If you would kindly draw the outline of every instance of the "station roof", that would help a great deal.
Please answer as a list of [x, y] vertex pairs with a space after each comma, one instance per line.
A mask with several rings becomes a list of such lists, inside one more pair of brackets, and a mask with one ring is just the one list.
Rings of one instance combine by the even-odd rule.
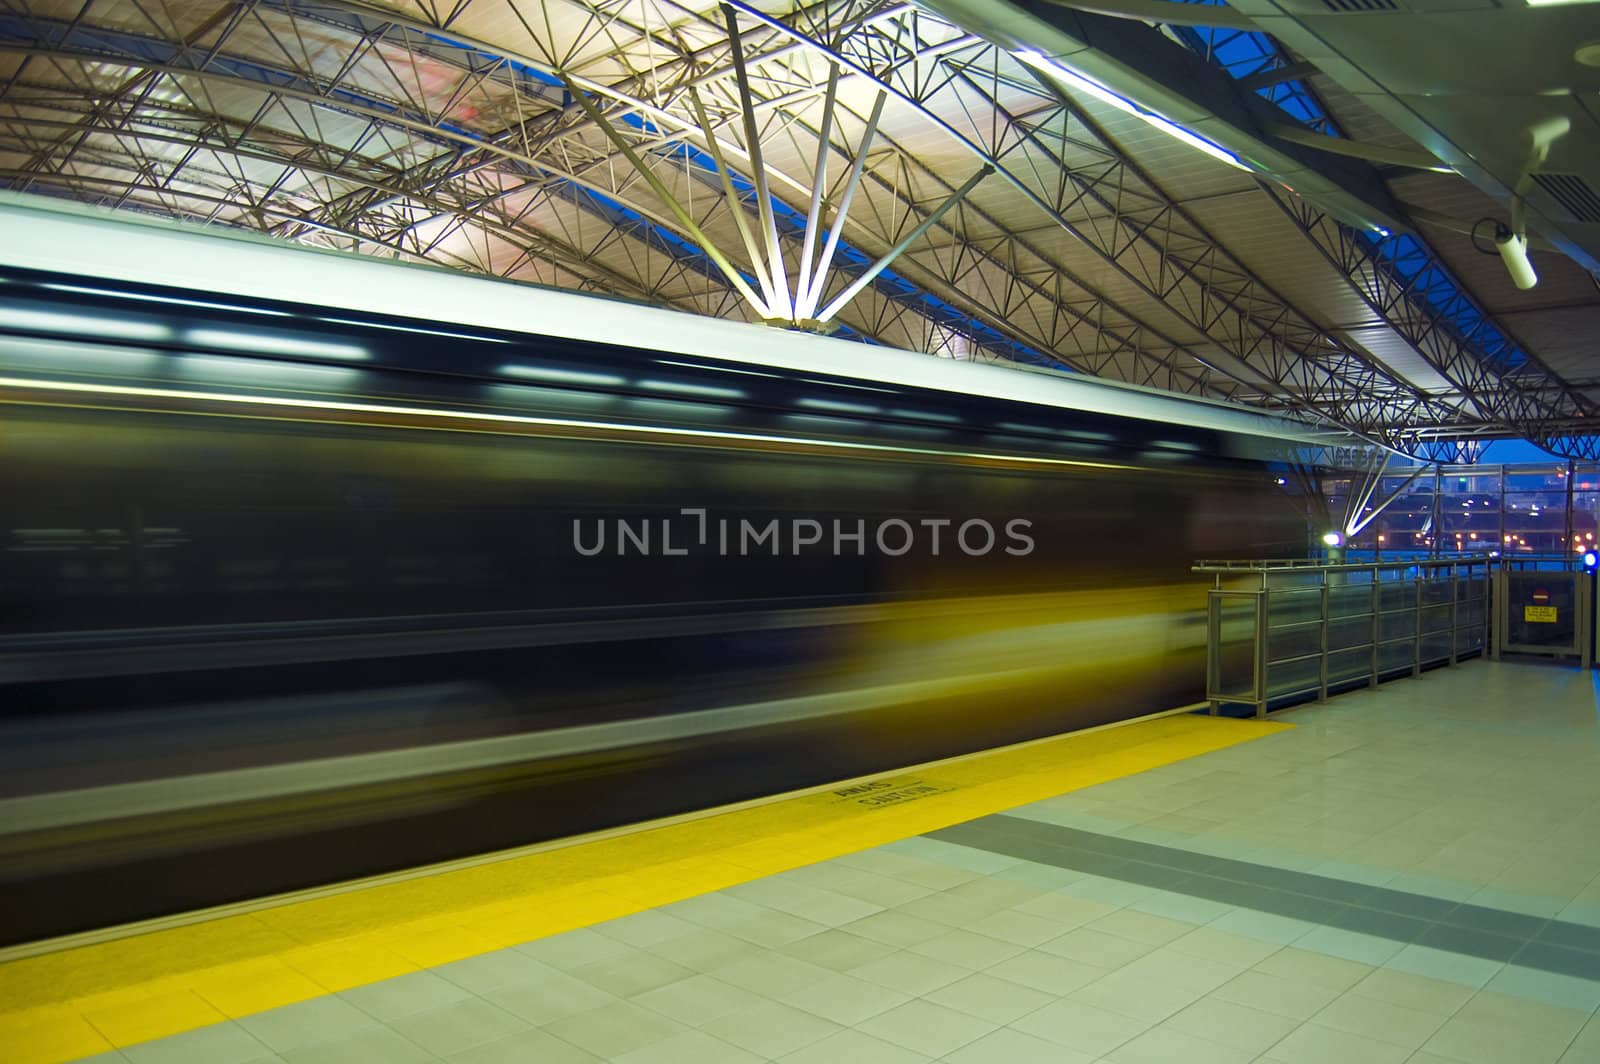
[[[36, 0], [0, 9], [0, 185], [247, 228], [299, 241], [626, 297], [718, 317], [818, 319], [847, 288], [861, 287], [828, 321], [843, 335], [947, 357], [1051, 366], [1272, 409], [1420, 455], [1457, 459], [1488, 438], [1524, 437], [1573, 458], [1600, 455], [1588, 423], [1600, 401], [1599, 200], [1584, 176], [1600, 132], [1600, 69], [1585, 64], [1572, 8], [1510, 8], [1449, 38], [1397, 0], [1355, 31], [1334, 15], [1371, 5], [1350, 0], [1242, 0], [1233, 7], [1154, 0], [731, 1], [689, 0]], [[1434, 103], [1403, 61], [1408, 40], [1426, 72], [1444, 46], [1469, 64], [1513, 33], [1541, 42], [1542, 81], [1498, 61], [1494, 85], [1515, 107], [1473, 98], [1469, 79], [1440, 80]], [[1513, 193], [1526, 214], [1538, 286], [1516, 289], [1491, 240], [1510, 220]], [[1528, 131], [1553, 115], [1568, 118], [1544, 165], [1516, 172]], [[828, 256], [823, 234], [848, 200], [835, 251], [809, 300], [802, 278]]]

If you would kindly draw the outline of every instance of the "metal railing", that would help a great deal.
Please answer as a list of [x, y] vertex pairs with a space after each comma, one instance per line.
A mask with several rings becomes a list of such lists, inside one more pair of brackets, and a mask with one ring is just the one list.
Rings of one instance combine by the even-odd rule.
[[1263, 717], [1270, 705], [1314, 697], [1326, 700], [1330, 688], [1377, 684], [1383, 678], [1420, 672], [1423, 667], [1483, 654], [1489, 644], [1491, 587], [1499, 559], [1476, 557], [1342, 565], [1316, 561], [1198, 562], [1192, 571], [1214, 576], [1207, 607], [1207, 701], [1215, 715], [1223, 704], [1247, 704]]

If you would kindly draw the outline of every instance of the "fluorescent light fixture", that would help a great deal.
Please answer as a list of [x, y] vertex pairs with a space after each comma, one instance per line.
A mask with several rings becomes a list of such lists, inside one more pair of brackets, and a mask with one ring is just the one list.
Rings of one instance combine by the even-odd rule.
[[946, 423], [961, 423], [962, 419], [955, 416], [911, 409], [895, 409], [890, 412], [895, 416]]
[[292, 317], [289, 312], [184, 298], [161, 296], [69, 284], [47, 283], [40, 286], [47, 289], [72, 293], [94, 295], [129, 300], [177, 305], [277, 317]]
[[746, 393], [738, 389], [714, 386], [683, 383], [673, 381], [651, 380], [640, 380], [640, 387], [652, 391], [661, 391], [712, 398], [741, 399], [746, 397]]
[[1018, 50], [1011, 53], [1015, 58], [1065, 85], [1137, 118], [1172, 137], [1219, 161], [1238, 169], [1253, 173], [1235, 154], [1207, 139], [1129, 99], [1120, 95], [1109, 88], [1069, 68], [1059, 61], [1034, 50]]
[[802, 382], [832, 387], [848, 388], [854, 390], [869, 391], [890, 394], [898, 394], [899, 390], [894, 388], [876, 387], [858, 384], [847, 383], [839, 381], [831, 381], [809, 378], [801, 378]]
[[320, 366], [295, 363], [267, 362], [245, 357], [190, 355], [182, 355], [178, 361], [179, 372], [185, 375], [206, 378], [226, 379], [233, 382], [264, 381], [287, 383], [324, 383], [343, 382], [362, 371], [348, 366]]
[[499, 372], [508, 376], [560, 383], [602, 386], [618, 386], [626, 383], [626, 378], [617, 375], [546, 367], [540, 367], [517, 364], [510, 364], [500, 367]]
[[[522, 425], [531, 429], [544, 428], [612, 431], [649, 437], [665, 435], [692, 439], [742, 441], [823, 447], [842, 452], [907, 454], [968, 457], [1015, 465], [1093, 468], [1142, 472], [1137, 466], [989, 452], [936, 450], [852, 441], [791, 437], [784, 435], [518, 415], [460, 409], [449, 409], [260, 394], [199, 392], [190, 390], [2, 376], [0, 380], [0, 402], [8, 402], [3, 393], [7, 389], [135, 398], [142, 400], [161, 399], [229, 405], [251, 405], [277, 409], [371, 414], [380, 416], [434, 418], [451, 423], [477, 423], [485, 426]], [[884, 426], [902, 430], [935, 431], [907, 426]]]
[[44, 311], [0, 306], [0, 328], [34, 332], [43, 332], [146, 341], [170, 340], [172, 332], [168, 326], [155, 322], [130, 321], [87, 314]]
[[660, 364], [677, 366], [699, 370], [705, 370], [751, 376], [765, 377], [778, 379], [779, 375], [771, 373], [720, 366], [702, 365], [658, 358], [652, 361]]
[[1528, 7], [1540, 7], [1571, 6], [1579, 4], [1597, 2], [1597, 0], [1527, 0]]
[[480, 342], [505, 343], [511, 342], [503, 338], [468, 334], [421, 327], [379, 322], [366, 322], [330, 317], [319, 317], [317, 320], [329, 323], [364, 328], [374, 328]]
[[365, 360], [371, 356], [365, 347], [353, 344], [306, 340], [288, 336], [203, 328], [186, 330], [185, 337], [188, 341], [204, 346], [244, 352], [315, 358], [330, 358], [348, 360]]
[[871, 414], [879, 413], [881, 409], [876, 406], [825, 399], [818, 399], [806, 397], [798, 400], [796, 404], [804, 408], [848, 413]]

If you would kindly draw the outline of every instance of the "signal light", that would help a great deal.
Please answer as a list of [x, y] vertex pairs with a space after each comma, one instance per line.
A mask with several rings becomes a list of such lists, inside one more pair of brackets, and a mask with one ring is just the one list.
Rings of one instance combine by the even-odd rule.
[[1586, 573], [1594, 573], [1598, 564], [1600, 564], [1600, 555], [1594, 550], [1590, 550], [1583, 553], [1582, 560]]

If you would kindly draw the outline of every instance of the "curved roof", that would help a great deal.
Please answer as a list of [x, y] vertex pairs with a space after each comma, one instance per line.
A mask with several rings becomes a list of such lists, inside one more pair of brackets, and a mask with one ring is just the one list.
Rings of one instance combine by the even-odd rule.
[[[281, 238], [636, 299], [716, 317], [755, 319], [806, 292], [803, 269], [826, 258], [822, 233], [850, 200], [814, 310], [860, 283], [833, 321], [841, 335], [948, 358], [1048, 366], [1251, 405], [1427, 454], [1439, 441], [1525, 435], [1566, 454], [1592, 455], [1586, 424], [1600, 393], [1582, 336], [1600, 333], [1600, 291], [1587, 271], [1557, 254], [1536, 255], [1542, 284], [1522, 293], [1462, 235], [1408, 212], [1413, 203], [1467, 219], [1505, 212], [1463, 179], [1333, 154], [1261, 132], [1290, 125], [1413, 158], [1418, 146], [1364, 103], [1261, 32], [1116, 20], [1028, 0], [922, 6], [888, 0], [763, 1], [649, 0], [35, 0], [0, 12], [0, 185], [255, 230]], [[867, 280], [871, 266], [910, 237], [902, 254]]]

